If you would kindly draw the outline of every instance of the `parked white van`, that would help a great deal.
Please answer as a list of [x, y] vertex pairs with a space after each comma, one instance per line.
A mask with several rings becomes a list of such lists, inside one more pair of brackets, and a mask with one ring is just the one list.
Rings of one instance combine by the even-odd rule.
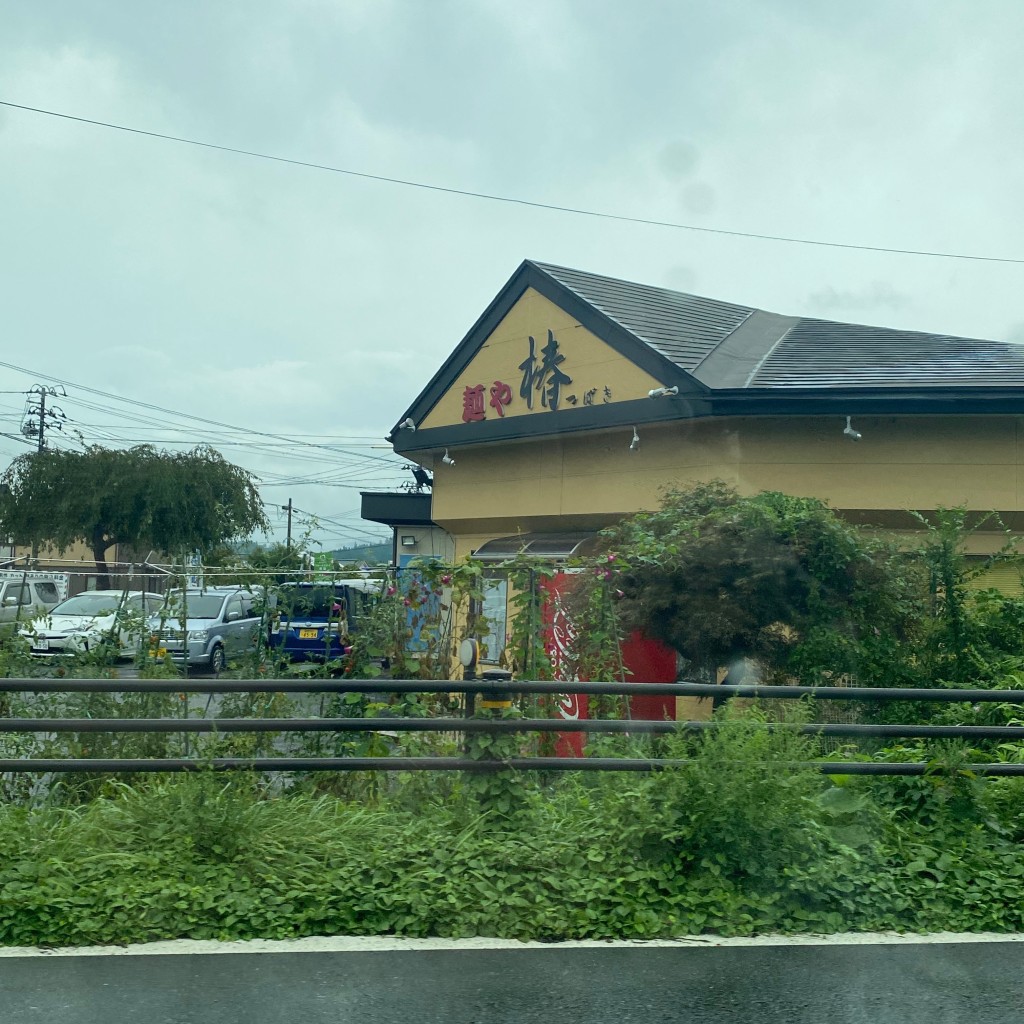
[[53, 608], [68, 596], [69, 574], [18, 570], [0, 570], [0, 624], [9, 633], [15, 622], [26, 623]]

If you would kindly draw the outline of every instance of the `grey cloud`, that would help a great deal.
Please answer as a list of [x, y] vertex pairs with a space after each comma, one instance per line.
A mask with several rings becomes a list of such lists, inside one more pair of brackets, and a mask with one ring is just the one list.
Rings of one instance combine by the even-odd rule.
[[876, 310], [896, 310], [905, 307], [909, 301], [909, 296], [895, 289], [889, 282], [873, 281], [860, 288], [844, 289], [828, 286], [811, 294], [807, 301], [812, 308], [826, 312], [868, 312]]
[[680, 178], [688, 176], [694, 172], [700, 160], [700, 153], [696, 145], [690, 142], [680, 140], [665, 145], [658, 154], [658, 164], [663, 173], [670, 178]]
[[663, 276], [664, 286], [674, 290], [690, 292], [694, 289], [698, 276], [692, 267], [680, 263], [670, 267]]
[[682, 190], [680, 196], [680, 202], [684, 210], [689, 214], [700, 215], [708, 214], [714, 210], [716, 203], [716, 193], [712, 186], [706, 182], [697, 181], [687, 184]]

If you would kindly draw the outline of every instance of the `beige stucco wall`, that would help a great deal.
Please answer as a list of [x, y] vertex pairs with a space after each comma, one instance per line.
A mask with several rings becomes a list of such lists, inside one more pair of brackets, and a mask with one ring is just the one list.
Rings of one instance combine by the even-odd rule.
[[856, 443], [843, 436], [844, 418], [833, 416], [817, 418], [760, 418], [684, 421], [639, 427], [640, 449], [629, 451], [632, 428], [553, 436], [536, 440], [458, 448], [455, 467], [435, 463], [433, 518], [456, 538], [457, 557], [463, 557], [486, 539], [522, 531], [598, 526], [635, 511], [656, 508], [664, 487], [720, 478], [747, 494], [767, 489], [822, 498], [840, 510], [860, 510], [868, 522], [875, 513], [963, 505], [975, 510], [1024, 514], [1024, 417], [855, 417], [854, 425], [864, 438]]

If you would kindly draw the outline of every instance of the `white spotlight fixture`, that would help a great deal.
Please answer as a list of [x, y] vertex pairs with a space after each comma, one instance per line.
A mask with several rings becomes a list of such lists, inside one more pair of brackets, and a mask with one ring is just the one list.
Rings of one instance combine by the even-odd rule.
[[449, 454], [448, 449], [445, 449], [444, 456], [443, 454], [442, 461], [443, 463], [450, 466], [455, 466], [455, 460]]
[[397, 429], [407, 429], [413, 432], [416, 430], [416, 426], [413, 420], [408, 417], [399, 423]]
[[649, 390], [648, 398], [657, 398], [671, 396], [678, 396], [679, 390], [678, 386], [669, 387], [662, 386]]
[[632, 439], [629, 445], [629, 450], [634, 452], [638, 450], [640, 442], [639, 433], [634, 425]]
[[846, 416], [846, 425], [842, 433], [854, 441], [858, 441], [862, 439], [862, 434], [854, 429], [851, 424], [851, 416]]

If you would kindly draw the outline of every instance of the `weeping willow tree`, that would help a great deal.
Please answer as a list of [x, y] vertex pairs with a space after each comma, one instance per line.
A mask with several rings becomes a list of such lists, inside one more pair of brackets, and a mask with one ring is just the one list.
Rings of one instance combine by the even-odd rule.
[[208, 548], [270, 527], [252, 474], [226, 460], [212, 447], [200, 446], [186, 453], [170, 453], [144, 444], [123, 450], [91, 446], [82, 451], [47, 449], [17, 457], [4, 474], [0, 491], [0, 530], [18, 544], [50, 545], [62, 552], [75, 542], [83, 542], [93, 554], [102, 588], [110, 585], [106, 556], [111, 547], [120, 544], [137, 548], [146, 547], [165, 552]]

